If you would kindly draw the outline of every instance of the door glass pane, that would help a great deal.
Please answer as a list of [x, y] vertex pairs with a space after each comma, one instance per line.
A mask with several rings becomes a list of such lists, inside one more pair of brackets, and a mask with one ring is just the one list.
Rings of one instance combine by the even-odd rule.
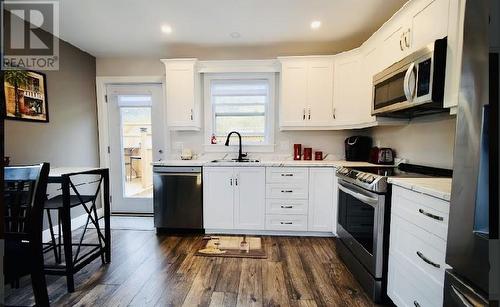
[[375, 213], [374, 208], [347, 194], [342, 191], [339, 191], [339, 224], [348, 232], [353, 236], [355, 240], [359, 243], [371, 254], [373, 254], [373, 241]]
[[122, 155], [123, 177], [124, 197], [152, 198], [152, 168], [151, 164], [152, 160], [152, 136], [151, 113], [151, 107], [120, 107], [120, 111], [122, 135]]

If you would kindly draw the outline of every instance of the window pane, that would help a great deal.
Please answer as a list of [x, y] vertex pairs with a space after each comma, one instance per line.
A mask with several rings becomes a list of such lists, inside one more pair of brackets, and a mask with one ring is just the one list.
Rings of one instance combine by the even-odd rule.
[[242, 134], [249, 135], [265, 135], [265, 116], [216, 116], [215, 121], [215, 127], [216, 135], [221, 136], [225, 136], [230, 132], [236, 130]]
[[267, 96], [214, 96], [212, 99], [212, 103], [215, 104], [265, 104], [267, 100]]
[[265, 105], [217, 105], [216, 104], [215, 109], [216, 114], [235, 113], [265, 113]]

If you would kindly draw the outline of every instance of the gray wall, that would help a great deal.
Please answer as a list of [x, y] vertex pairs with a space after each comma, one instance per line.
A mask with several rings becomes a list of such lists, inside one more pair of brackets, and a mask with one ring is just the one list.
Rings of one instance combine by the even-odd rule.
[[[49, 162], [52, 167], [87, 166], [99, 166], [98, 143], [97, 112], [95, 87], [96, 67], [95, 57], [63, 41], [60, 41], [60, 69], [56, 71], [43, 71], [46, 75], [49, 116], [49, 123], [39, 123], [5, 120], [5, 155], [11, 157], [11, 164], [30, 164], [42, 162]], [[50, 186], [47, 191], [52, 194], [59, 193], [54, 186]], [[74, 217], [82, 214], [82, 210], [77, 208], [71, 215]]]

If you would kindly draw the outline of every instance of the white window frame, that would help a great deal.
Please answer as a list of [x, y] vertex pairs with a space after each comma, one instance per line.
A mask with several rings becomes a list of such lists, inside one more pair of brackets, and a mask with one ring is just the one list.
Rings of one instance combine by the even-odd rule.
[[275, 73], [205, 73], [203, 77], [204, 101], [204, 120], [205, 124], [204, 143], [204, 148], [206, 152], [237, 152], [238, 148], [237, 142], [229, 144], [231, 146], [224, 146], [225, 139], [222, 140], [218, 139], [216, 144], [210, 144], [212, 134], [214, 117], [211, 99], [211, 82], [214, 80], [253, 80], [258, 79], [263, 80], [267, 80], [269, 85], [269, 91], [268, 102], [266, 106], [266, 125], [265, 138], [267, 142], [263, 144], [243, 144], [243, 152], [274, 152], [275, 146], [275, 107], [276, 93], [275, 88], [276, 78]]

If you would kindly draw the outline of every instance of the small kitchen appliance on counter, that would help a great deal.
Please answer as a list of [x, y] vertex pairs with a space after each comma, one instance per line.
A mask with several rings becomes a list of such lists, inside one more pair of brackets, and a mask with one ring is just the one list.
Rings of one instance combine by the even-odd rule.
[[365, 162], [369, 161], [370, 150], [372, 146], [372, 140], [370, 137], [362, 136], [352, 136], [345, 139], [345, 155], [347, 161], [363, 161]]
[[385, 148], [373, 147], [370, 152], [370, 157], [369, 162], [374, 164], [385, 165], [393, 165], [395, 156], [394, 150], [390, 148]]

